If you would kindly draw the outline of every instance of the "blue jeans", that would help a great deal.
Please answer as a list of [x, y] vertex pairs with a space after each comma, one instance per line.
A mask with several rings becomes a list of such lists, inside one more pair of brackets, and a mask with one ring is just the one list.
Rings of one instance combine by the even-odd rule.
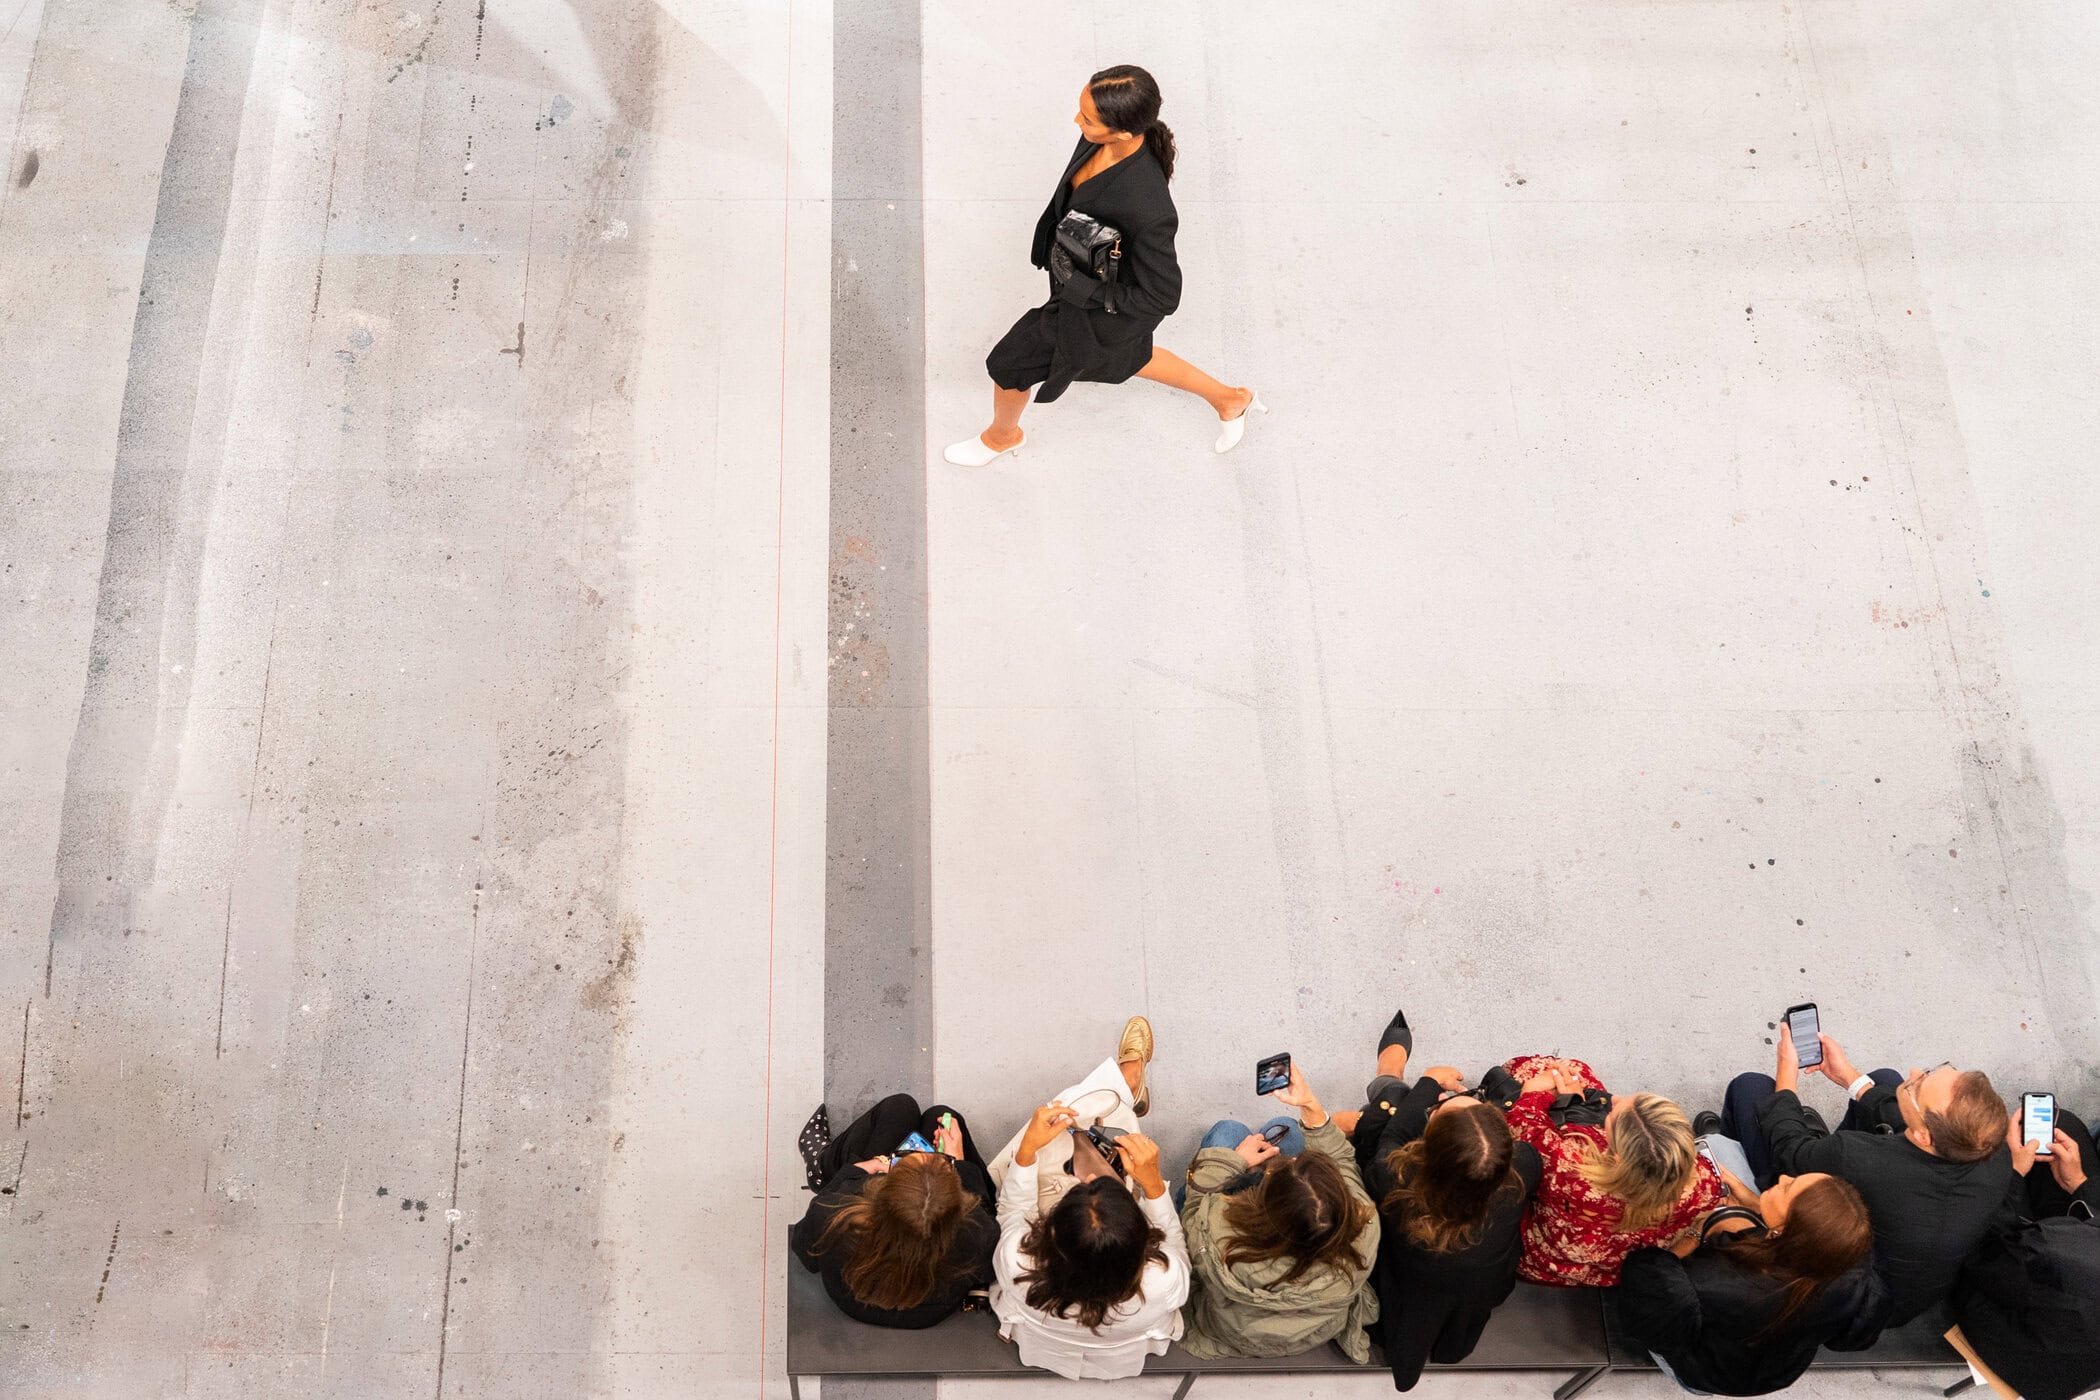
[[[1278, 1126], [1284, 1130], [1280, 1141], [1275, 1144], [1283, 1156], [1297, 1156], [1304, 1148], [1304, 1133], [1297, 1119], [1279, 1116], [1266, 1121], [1258, 1131], [1237, 1120], [1225, 1119], [1214, 1124], [1199, 1144], [1199, 1151], [1206, 1148], [1233, 1150], [1248, 1136], [1259, 1131], [1266, 1133]], [[1250, 1168], [1222, 1188], [1223, 1194], [1235, 1194], [1250, 1188], [1259, 1181], [1260, 1168]], [[1175, 1188], [1174, 1195], [1177, 1211], [1185, 1203], [1187, 1188], [1185, 1181]]]

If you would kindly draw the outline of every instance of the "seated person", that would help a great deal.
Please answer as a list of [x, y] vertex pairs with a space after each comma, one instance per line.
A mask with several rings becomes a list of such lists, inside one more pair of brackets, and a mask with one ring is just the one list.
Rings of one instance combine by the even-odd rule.
[[1731, 1177], [1731, 1201], [1667, 1249], [1649, 1246], [1633, 1250], [1622, 1266], [1616, 1302], [1626, 1330], [1680, 1386], [1690, 1392], [1738, 1396], [1764, 1395], [1786, 1388], [1806, 1372], [1822, 1345], [1839, 1350], [1862, 1350], [1878, 1337], [1889, 1302], [1871, 1263], [1872, 1232], [1866, 1206], [1854, 1186], [1826, 1173], [1782, 1178], [1762, 1195]]
[[[970, 1292], [990, 1285], [997, 1233], [992, 1185], [961, 1116], [941, 1105], [922, 1112], [912, 1096], [901, 1093], [882, 1100], [831, 1141], [817, 1158], [822, 1187], [790, 1234], [791, 1249], [806, 1268], [822, 1274], [827, 1293], [846, 1315], [876, 1326], [928, 1328], [959, 1309]], [[935, 1146], [935, 1152], [896, 1152], [914, 1132]]]
[[1797, 1095], [1799, 1068], [1789, 1030], [1782, 1023], [1774, 1075], [1744, 1074], [1730, 1084], [1721, 1126], [1740, 1142], [1761, 1186], [1777, 1174], [1831, 1173], [1857, 1186], [1872, 1218], [1877, 1268], [1892, 1299], [1888, 1326], [1906, 1324], [1948, 1296], [1963, 1263], [1995, 1225], [2010, 1223], [2009, 1198], [2017, 1182], [2006, 1145], [2007, 1109], [1985, 1074], [1945, 1064], [1901, 1078], [1887, 1070], [1860, 1076], [1834, 1038], [1823, 1036], [1821, 1073], [1853, 1094], [1846, 1128], [1832, 1134], [1804, 1108]]
[[[1182, 1333], [1180, 1310], [1189, 1293], [1189, 1262], [1182, 1228], [1160, 1173], [1157, 1144], [1133, 1131], [1140, 1103], [1149, 1108], [1143, 1073], [1151, 1051], [1151, 1031], [1141, 1018], [1131, 1018], [1116, 1058], [1105, 1061], [1085, 1079], [1042, 1106], [990, 1166], [998, 1185], [998, 1228], [991, 1301], [1003, 1338], [1016, 1342], [1022, 1362], [1071, 1378], [1112, 1379], [1140, 1374], [1147, 1356], [1162, 1354]], [[1105, 1157], [1089, 1130], [1102, 1136], [1116, 1160]]]
[[1953, 1312], [1965, 1340], [1987, 1367], [2027, 1400], [2066, 1400], [2100, 1387], [2100, 1165], [2091, 1133], [2080, 1118], [2059, 1109], [2046, 1169], [2037, 1172], [2034, 1145], [2019, 1142], [2017, 1117], [2008, 1136], [2013, 1169], [2023, 1176], [2025, 1208], [2012, 1224], [1992, 1234], [1964, 1267], [1954, 1295]]
[[1610, 1287], [1617, 1283], [1620, 1264], [1631, 1249], [1669, 1242], [1724, 1200], [1724, 1189], [1716, 1166], [1697, 1151], [1689, 1119], [1675, 1103], [1652, 1093], [1610, 1096], [1588, 1065], [1577, 1060], [1530, 1055], [1507, 1062], [1500, 1073], [1519, 1082], [1522, 1091], [1507, 1115], [1514, 1136], [1540, 1153], [1544, 1173], [1525, 1223], [1521, 1278], [1551, 1285]]
[[1433, 1066], [1410, 1088], [1404, 1079], [1413, 1039], [1403, 1014], [1396, 1014], [1380, 1043], [1376, 1076], [1367, 1087], [1367, 1104], [1354, 1124], [1353, 1146], [1368, 1189], [1379, 1205], [1382, 1226], [1374, 1282], [1380, 1305], [1380, 1339], [1398, 1391], [1412, 1390], [1428, 1361], [1450, 1366], [1472, 1354], [1494, 1308], [1513, 1292], [1522, 1250], [1522, 1220], [1543, 1173], [1538, 1151], [1514, 1138], [1501, 1108], [1464, 1087], [1456, 1068]]
[[1181, 1217], [1193, 1263], [1192, 1293], [1184, 1312], [1183, 1347], [1198, 1358], [1232, 1355], [1281, 1356], [1304, 1352], [1331, 1340], [1359, 1364], [1370, 1359], [1366, 1326], [1377, 1319], [1377, 1300], [1369, 1278], [1377, 1256], [1379, 1226], [1373, 1205], [1365, 1193], [1351, 1146], [1293, 1064], [1288, 1085], [1275, 1093], [1278, 1101], [1300, 1111], [1301, 1149], [1286, 1138], [1280, 1145], [1232, 1120], [1214, 1126], [1190, 1165]]

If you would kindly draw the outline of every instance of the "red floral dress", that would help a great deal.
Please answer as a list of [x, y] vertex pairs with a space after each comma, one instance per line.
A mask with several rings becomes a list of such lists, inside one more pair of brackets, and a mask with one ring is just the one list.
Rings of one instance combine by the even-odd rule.
[[[1615, 1287], [1623, 1259], [1636, 1247], [1664, 1244], [1723, 1201], [1726, 1192], [1718, 1170], [1700, 1153], [1692, 1183], [1669, 1216], [1646, 1229], [1628, 1232], [1616, 1228], [1621, 1206], [1582, 1177], [1579, 1168], [1590, 1142], [1602, 1150], [1608, 1142], [1603, 1128], [1576, 1124], [1556, 1129], [1548, 1115], [1554, 1096], [1546, 1092], [1524, 1093], [1509, 1111], [1507, 1120], [1516, 1139], [1531, 1144], [1544, 1160], [1544, 1176], [1523, 1224], [1524, 1250], [1518, 1273], [1526, 1280], [1549, 1285]], [[1504, 1067], [1521, 1082], [1557, 1064], [1573, 1068], [1587, 1088], [1604, 1088], [1586, 1063], [1536, 1054], [1513, 1059]]]

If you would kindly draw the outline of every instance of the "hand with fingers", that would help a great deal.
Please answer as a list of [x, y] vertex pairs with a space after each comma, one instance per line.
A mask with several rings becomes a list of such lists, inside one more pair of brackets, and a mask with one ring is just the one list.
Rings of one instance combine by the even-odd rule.
[[1118, 1138], [1117, 1144], [1124, 1169], [1137, 1184], [1147, 1199], [1157, 1200], [1165, 1194], [1166, 1186], [1159, 1169], [1159, 1148], [1155, 1141], [1143, 1134], [1131, 1133]]
[[1038, 1153], [1061, 1133], [1075, 1125], [1076, 1118], [1069, 1107], [1061, 1102], [1053, 1101], [1037, 1107], [1024, 1131], [1014, 1157], [1015, 1164], [1026, 1167], [1034, 1165]]
[[1307, 1128], [1318, 1128], [1326, 1123], [1328, 1116], [1317, 1095], [1312, 1091], [1295, 1061], [1290, 1068], [1289, 1084], [1275, 1094], [1277, 1100], [1299, 1110], [1302, 1124]]
[[943, 1114], [933, 1140], [939, 1150], [951, 1158], [959, 1160], [964, 1156], [963, 1139], [960, 1125], [952, 1114]]
[[1249, 1133], [1233, 1150], [1251, 1167], [1256, 1167], [1279, 1155], [1279, 1150], [1260, 1133]]
[[2056, 1127], [2052, 1135], [2052, 1154], [2049, 1159], [2050, 1172], [2064, 1192], [2076, 1194], [2086, 1183], [2087, 1177], [2077, 1144], [2061, 1127]]

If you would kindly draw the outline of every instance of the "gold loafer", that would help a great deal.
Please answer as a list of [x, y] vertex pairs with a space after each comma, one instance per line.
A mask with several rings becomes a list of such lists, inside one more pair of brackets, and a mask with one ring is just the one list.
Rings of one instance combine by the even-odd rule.
[[[1154, 1037], [1148, 1020], [1140, 1015], [1129, 1018], [1118, 1041], [1117, 1060], [1118, 1065], [1134, 1062], [1149, 1065], [1154, 1053]], [[1147, 1116], [1150, 1107], [1148, 1077], [1142, 1075], [1133, 1103], [1134, 1110], [1138, 1117]]]

